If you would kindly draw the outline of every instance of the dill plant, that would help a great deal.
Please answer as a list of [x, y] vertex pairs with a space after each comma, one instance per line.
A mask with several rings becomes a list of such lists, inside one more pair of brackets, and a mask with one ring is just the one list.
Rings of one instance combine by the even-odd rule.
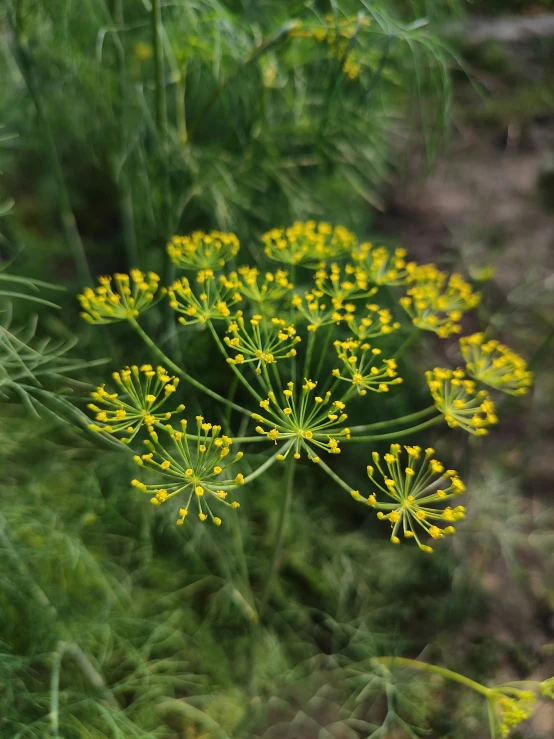
[[[430, 404], [418, 412], [371, 423], [351, 424], [351, 417], [364, 418], [375, 403], [403, 390], [402, 368], [408, 366], [411, 347], [426, 332], [442, 340], [461, 335], [463, 315], [478, 305], [480, 296], [460, 274], [447, 274], [434, 265], [417, 265], [404, 250], [361, 242], [344, 227], [311, 221], [273, 229], [261, 237], [266, 259], [255, 267], [242, 264], [238, 238], [232, 233], [202, 232], [172, 238], [166, 249], [175, 266], [186, 274], [164, 287], [155, 273], [106, 276], [80, 297], [83, 318], [93, 325], [125, 321], [144, 343], [144, 363], [114, 372], [115, 392], [104, 384], [94, 391], [89, 427], [94, 433], [116, 439], [122, 451], [131, 449], [140, 473], [130, 484], [156, 507], [166, 507], [187, 538], [197, 525], [236, 528], [236, 512], [252, 484], [259, 484], [280, 465], [284, 468], [275, 538], [261, 593], [250, 592], [253, 651], [275, 587], [295, 494], [296, 468], [302, 458], [329, 477], [340, 494], [371, 511], [388, 526], [392, 544], [414, 541], [422, 552], [432, 553], [436, 542], [455, 533], [457, 523], [465, 518], [465, 505], [458, 503], [466, 488], [458, 472], [436, 458], [435, 450], [426, 443], [427, 429], [443, 425], [478, 438], [487, 435], [499, 419], [492, 393], [525, 394], [533, 379], [524, 359], [496, 340], [477, 333], [459, 338], [460, 366], [430, 368], [419, 380], [427, 389]], [[550, 681], [487, 687], [446, 669], [419, 661], [379, 656], [370, 663], [383, 680], [395, 666], [433, 673], [462, 684], [486, 698], [492, 737], [501, 737], [530, 716], [538, 694], [551, 695]], [[143, 315], [162, 300], [167, 300], [180, 326], [176, 339], [187, 346], [186, 356], [193, 355], [202, 336], [209, 336], [214, 344], [209, 357], [234, 378], [230, 393], [223, 395], [193, 375], [143, 328]], [[357, 462], [366, 467], [368, 482], [357, 489], [332, 461], [345, 447], [360, 444]], [[214, 417], [187, 417], [187, 405], [202, 405], [202, 397], [211, 398]], [[257, 467], [247, 466], [250, 453], [266, 448]], [[365, 451], [384, 442], [389, 443], [388, 452]], [[256, 663], [254, 650], [251, 668], [255, 686]]]

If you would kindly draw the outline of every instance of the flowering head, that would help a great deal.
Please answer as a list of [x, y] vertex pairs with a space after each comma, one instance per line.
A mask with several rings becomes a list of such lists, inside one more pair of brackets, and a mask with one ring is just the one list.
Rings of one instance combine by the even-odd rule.
[[262, 237], [266, 254], [269, 258], [279, 262], [294, 265], [300, 264], [311, 267], [317, 267], [323, 262], [338, 257], [352, 249], [356, 242], [356, 237], [343, 226], [336, 226], [323, 222], [308, 221], [294, 223], [290, 228], [276, 228], [266, 233]]
[[314, 395], [318, 383], [306, 378], [304, 382], [299, 388], [294, 382], [288, 382], [285, 390], [277, 396], [273, 391], [259, 403], [265, 414], [254, 413], [252, 418], [262, 425], [256, 426], [256, 431], [274, 442], [285, 442], [284, 453], [279, 455], [277, 459], [285, 459], [291, 451], [296, 458], [300, 458], [302, 448], [306, 451], [309, 458], [316, 462], [320, 460], [313, 452], [314, 446], [333, 454], [340, 453], [340, 437], [350, 437], [350, 430], [343, 425], [347, 418], [344, 402], [338, 400], [332, 401], [330, 390], [322, 396]]
[[364, 340], [387, 335], [399, 329], [401, 323], [394, 321], [391, 311], [387, 309], [382, 309], [376, 304], [367, 304], [366, 307], [368, 312], [360, 317], [352, 314], [348, 321], [348, 328], [357, 339]]
[[411, 262], [406, 265], [407, 273], [406, 282], [409, 287], [406, 295], [400, 299], [400, 304], [407, 312], [415, 326], [420, 329], [435, 332], [439, 337], [444, 338], [461, 331], [460, 321], [464, 312], [471, 310], [478, 305], [480, 298], [479, 294], [473, 292], [471, 286], [458, 274], [453, 274], [448, 277], [447, 273], [441, 271], [433, 264], [421, 265]]
[[94, 289], [87, 287], [78, 297], [82, 310], [81, 316], [88, 322], [92, 324], [105, 324], [125, 320], [134, 319], [141, 313], [148, 309], [165, 295], [165, 288], [158, 289], [160, 277], [152, 272], [144, 273], [137, 269], [132, 269], [129, 274], [116, 273], [112, 276], [102, 276], [98, 278], [99, 286]]
[[324, 301], [325, 295], [320, 289], [315, 289], [305, 292], [304, 298], [297, 294], [292, 297], [292, 305], [296, 310], [307, 322], [307, 329], [311, 332], [315, 332], [321, 327], [339, 323], [343, 321], [349, 322], [353, 317], [355, 310], [355, 305], [351, 303], [345, 303], [343, 313], [336, 309], [330, 302]]
[[242, 266], [238, 268], [239, 291], [242, 295], [258, 305], [262, 305], [267, 302], [278, 300], [288, 293], [293, 289], [293, 285], [289, 280], [287, 271], [279, 269], [274, 272], [267, 271], [262, 278], [258, 269], [254, 267]]
[[174, 235], [167, 246], [167, 252], [172, 262], [181, 269], [194, 270], [210, 269], [216, 270], [221, 268], [238, 253], [240, 246], [239, 241], [235, 234], [215, 231], [208, 233], [198, 231], [186, 236]]
[[389, 386], [402, 383], [403, 379], [397, 376], [397, 362], [393, 359], [381, 359], [381, 350], [377, 348], [372, 348], [370, 344], [357, 339], [349, 339], [344, 341], [336, 340], [334, 344], [339, 359], [342, 363], [342, 371], [339, 367], [332, 371], [333, 376], [338, 379], [350, 383], [360, 396], [366, 395], [368, 390], [375, 392], [389, 392]]
[[295, 347], [302, 340], [297, 334], [294, 326], [279, 318], [265, 319], [259, 314], [255, 314], [246, 322], [241, 311], [238, 311], [236, 316], [230, 323], [228, 329], [228, 336], [224, 337], [225, 344], [238, 353], [234, 357], [226, 359], [229, 364], [238, 365], [252, 363], [255, 367], [255, 372], [260, 375], [264, 366], [274, 363], [279, 360], [295, 356], [297, 352]]
[[152, 429], [149, 439], [144, 442], [149, 452], [134, 457], [135, 462], [142, 468], [149, 471], [154, 481], [147, 484], [139, 480], [133, 480], [132, 485], [141, 491], [149, 494], [152, 505], [159, 505], [179, 495], [183, 497], [178, 513], [177, 525], [183, 524], [191, 508], [195, 508], [200, 521], [205, 521], [209, 517], [214, 524], [221, 525], [221, 519], [213, 515], [211, 507], [214, 503], [237, 509], [240, 503], [227, 501], [228, 491], [244, 484], [244, 477], [241, 473], [230, 475], [230, 468], [243, 457], [242, 451], [229, 458], [232, 439], [221, 434], [221, 427], [204, 421], [203, 416], [196, 416], [196, 434], [187, 434], [187, 420], [181, 420], [181, 430], [168, 425], [158, 433]]
[[512, 395], [521, 395], [526, 394], [533, 381], [533, 374], [528, 370], [525, 359], [511, 350], [506, 346], [495, 340], [485, 341], [484, 333], [478, 333], [460, 339], [460, 348], [465, 361], [468, 374], [475, 379], [496, 389]]
[[229, 318], [231, 314], [230, 308], [243, 299], [238, 291], [239, 283], [235, 272], [228, 276], [220, 275], [217, 279], [212, 269], [206, 269], [198, 271], [196, 279], [197, 286], [193, 289], [188, 278], [184, 277], [174, 283], [168, 291], [171, 308], [181, 314], [178, 320], [184, 325], [188, 325], [196, 323], [204, 323], [208, 320], [221, 320]]
[[365, 242], [356, 246], [352, 253], [352, 258], [362, 266], [370, 283], [376, 285], [387, 285], [391, 286], [404, 284], [407, 275], [406, 268], [406, 249], [398, 247], [392, 252], [385, 246], [375, 246], [371, 243]]
[[320, 268], [315, 274], [315, 282], [317, 290], [330, 297], [333, 307], [338, 310], [343, 308], [345, 301], [361, 299], [370, 297], [377, 292], [377, 288], [370, 286], [365, 271], [361, 267], [348, 264], [342, 270], [336, 263], [332, 263], [329, 268]]
[[514, 688], [505, 689], [501, 686], [491, 690], [491, 701], [493, 701], [496, 709], [499, 736], [503, 738], [507, 737], [513, 729], [531, 717], [536, 701], [536, 697], [533, 692]]
[[[391, 541], [396, 544], [400, 543], [400, 534], [409, 539], [414, 538], [421, 550], [432, 551], [430, 546], [422, 543], [418, 535], [419, 528], [434, 540], [455, 532], [452, 522], [465, 518], [464, 506], [437, 508], [450, 499], [464, 492], [465, 486], [454, 470], [445, 470], [443, 464], [434, 458], [434, 450], [429, 448], [424, 451], [418, 446], [405, 446], [406, 458], [400, 444], [391, 444], [389, 453], [385, 454], [382, 462], [379, 454], [374, 451], [372, 456], [375, 467], [370, 464], [367, 468], [368, 476], [379, 492], [372, 491], [366, 499], [357, 491], [352, 491], [353, 498], [378, 510], [377, 517], [381, 520], [388, 520], [392, 528]], [[442, 527], [437, 525], [447, 523]]]
[[484, 390], [477, 391], [475, 381], [468, 379], [462, 369], [453, 370], [440, 368], [426, 372], [426, 379], [437, 409], [443, 414], [446, 422], [452, 428], [459, 427], [474, 435], [480, 436], [488, 434], [488, 426], [497, 423], [498, 419], [496, 415], [495, 406], [488, 393]]
[[142, 427], [146, 427], [148, 431], [153, 431], [154, 424], [168, 421], [173, 414], [181, 412], [185, 406], [180, 404], [175, 411], [161, 411], [162, 407], [175, 392], [179, 381], [178, 377], [170, 376], [164, 368], [159, 365], [155, 370], [151, 365], [147, 364], [140, 367], [134, 365], [113, 373], [113, 377], [123, 394], [107, 392], [105, 385], [99, 387], [91, 394], [95, 402], [88, 405], [89, 409], [95, 413], [95, 423], [90, 425], [91, 430], [113, 434], [120, 433], [124, 435], [122, 442], [128, 444], [135, 437]]

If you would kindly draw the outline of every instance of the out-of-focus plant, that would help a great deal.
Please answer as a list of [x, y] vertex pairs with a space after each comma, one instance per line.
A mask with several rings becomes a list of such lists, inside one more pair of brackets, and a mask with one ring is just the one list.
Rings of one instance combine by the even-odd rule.
[[[388, 170], [392, 137], [407, 129], [406, 121], [419, 121], [430, 154], [448, 126], [451, 54], [418, 17], [409, 23], [396, 20], [387, 5], [356, 0], [301, 6], [293, 2], [251, 4], [247, 11], [237, 11], [233, 4], [210, 0], [202, 3], [114, 2], [76, 6], [57, 0], [47, 3], [30, 0], [9, 0], [3, 17], [6, 56], [0, 68], [5, 83], [0, 100], [8, 129], [21, 133], [5, 168], [12, 178], [28, 153], [47, 159], [49, 182], [36, 175], [42, 190], [40, 222], [52, 231], [51, 214], [56, 212], [82, 283], [90, 281], [87, 261], [97, 260], [91, 243], [103, 238], [117, 243], [121, 255], [114, 267], [160, 268], [161, 255], [152, 248], [175, 232], [207, 226], [248, 235], [257, 234], [272, 224], [325, 213], [331, 206], [354, 223], [381, 203], [380, 188]], [[92, 194], [108, 224], [99, 219], [92, 224], [82, 210]]]

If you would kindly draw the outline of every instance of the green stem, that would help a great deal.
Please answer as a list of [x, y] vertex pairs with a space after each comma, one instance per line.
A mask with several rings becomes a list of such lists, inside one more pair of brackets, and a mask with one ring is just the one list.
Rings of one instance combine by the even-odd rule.
[[461, 684], [488, 698], [494, 693], [494, 690], [488, 688], [467, 677], [443, 667], [438, 666], [411, 659], [392, 656], [374, 657], [375, 661], [385, 666], [392, 666], [397, 665], [423, 672], [440, 675], [444, 678]]
[[234, 510], [231, 515], [231, 523], [232, 535], [234, 546], [234, 553], [237, 555], [240, 572], [247, 594], [247, 601], [252, 610], [251, 617], [252, 622], [257, 623], [259, 619], [251, 586], [248, 568], [238, 513]]
[[345, 437], [341, 440], [345, 442], [357, 442], [374, 441], [392, 439], [396, 439], [422, 430], [438, 423], [444, 420], [442, 415], [439, 415], [420, 424], [410, 428], [383, 434], [376, 435], [362, 436], [347, 438]]
[[351, 432], [359, 432], [373, 430], [388, 427], [398, 423], [402, 423], [414, 421], [424, 417], [435, 410], [435, 404], [420, 411], [397, 418], [365, 425], [355, 426], [350, 428]]
[[134, 318], [128, 320], [146, 344], [159, 358], [164, 363], [182, 378], [186, 380], [190, 384], [215, 399], [249, 417], [252, 415], [250, 411], [220, 395], [203, 384], [191, 376], [172, 361], [152, 340], [140, 326]]
[[325, 463], [319, 458], [318, 466], [322, 468], [339, 486], [350, 493], [354, 489], [350, 486], [341, 478]]
[[155, 76], [156, 108], [156, 120], [160, 137], [164, 139], [167, 126], [167, 113], [166, 92], [164, 74], [164, 59], [163, 61], [162, 33], [163, 27], [162, 23], [161, 0], [152, 0], [151, 12], [152, 34], [152, 39], [154, 56]]
[[281, 507], [277, 530], [270, 563], [266, 577], [263, 591], [261, 597], [259, 610], [260, 618], [263, 618], [271, 593], [274, 579], [278, 569], [289, 518], [293, 495], [296, 461], [291, 453], [288, 458], [286, 477], [285, 490], [282, 499]]

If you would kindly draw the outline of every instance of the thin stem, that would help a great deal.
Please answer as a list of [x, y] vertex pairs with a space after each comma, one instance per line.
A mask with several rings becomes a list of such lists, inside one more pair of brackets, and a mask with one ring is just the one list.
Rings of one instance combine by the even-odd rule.
[[285, 491], [282, 500], [280, 513], [274, 545], [269, 568], [265, 579], [265, 583], [261, 598], [259, 610], [260, 618], [263, 618], [271, 593], [274, 579], [278, 569], [284, 540], [289, 519], [294, 487], [294, 481], [296, 462], [293, 454], [289, 454], [286, 473]]
[[162, 40], [162, 33], [163, 27], [162, 23], [161, 0], [152, 0], [151, 12], [152, 34], [152, 39], [154, 54], [155, 76], [156, 106], [156, 120], [159, 134], [164, 138], [167, 126], [167, 113], [166, 92], [164, 74], [164, 66]]
[[203, 384], [191, 376], [177, 365], [163, 352], [140, 326], [134, 318], [128, 320], [147, 345], [159, 358], [163, 362], [177, 374], [198, 389], [215, 399], [249, 417], [252, 415], [250, 411], [220, 395]]
[[232, 536], [234, 544], [234, 553], [237, 554], [241, 577], [247, 592], [247, 596], [248, 603], [252, 610], [250, 621], [257, 623], [259, 619], [251, 586], [241, 529], [240, 522], [237, 511], [231, 512], [231, 522]]
[[350, 486], [340, 477], [324, 462], [320, 458], [317, 464], [341, 487], [349, 493], [354, 489]]
[[357, 442], [374, 441], [392, 439], [396, 439], [422, 430], [438, 423], [444, 420], [442, 415], [439, 415], [420, 424], [410, 428], [383, 434], [375, 435], [362, 436], [346, 438], [346, 437], [341, 440], [344, 442]]
[[494, 690], [488, 688], [467, 677], [443, 667], [426, 663], [418, 660], [392, 656], [385, 656], [383, 657], [374, 657], [375, 661], [386, 666], [392, 666], [397, 665], [428, 673], [437, 674], [444, 678], [461, 684], [488, 698], [494, 693]]
[[414, 421], [424, 417], [434, 411], [436, 407], [432, 405], [420, 411], [397, 418], [365, 425], [355, 426], [350, 428], [351, 432], [358, 432], [374, 430], [391, 426], [398, 423], [402, 423]]

